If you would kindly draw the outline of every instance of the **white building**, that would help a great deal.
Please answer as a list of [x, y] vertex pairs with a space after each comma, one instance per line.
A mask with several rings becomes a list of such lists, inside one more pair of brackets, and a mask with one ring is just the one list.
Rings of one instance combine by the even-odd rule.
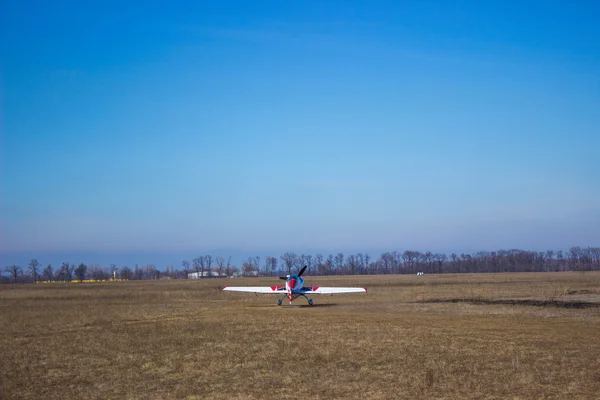
[[203, 272], [198, 272], [188, 273], [188, 279], [196, 279], [210, 277], [225, 277], [227, 276], [223, 273], [222, 275], [219, 275], [218, 271], [214, 271], [214, 270], [210, 271], [206, 270], [202, 273]]

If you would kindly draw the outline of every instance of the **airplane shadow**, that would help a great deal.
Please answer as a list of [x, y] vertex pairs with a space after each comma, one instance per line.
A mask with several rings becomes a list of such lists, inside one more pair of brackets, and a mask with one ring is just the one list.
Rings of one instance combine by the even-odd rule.
[[247, 307], [254, 308], [280, 308], [284, 309], [295, 308], [311, 308], [330, 307], [334, 307], [338, 305], [339, 304], [333, 303], [325, 303], [321, 304], [317, 303], [311, 306], [307, 304], [292, 304], [291, 306], [286, 304], [279, 305], [275, 304], [269, 305], [250, 305]]
[[[338, 305], [335, 303], [327, 303], [319, 304], [321, 303], [317, 303], [315, 304], [311, 305], [313, 306], [306, 304], [294, 305], [290, 306], [293, 308], [297, 307], [298, 308], [309, 308], [328, 307], [333, 307]], [[287, 306], [283, 305], [279, 307], [290, 307], [289, 305]]]

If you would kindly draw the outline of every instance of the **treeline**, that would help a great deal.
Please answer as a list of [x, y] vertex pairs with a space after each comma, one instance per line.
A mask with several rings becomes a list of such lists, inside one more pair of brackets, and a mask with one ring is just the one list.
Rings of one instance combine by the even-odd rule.
[[382, 253], [378, 258], [373, 260], [369, 254], [361, 253], [346, 255], [339, 253], [325, 257], [321, 254], [307, 255], [287, 252], [278, 259], [274, 257], [266, 257], [261, 268], [260, 257], [251, 257], [242, 264], [242, 274], [247, 276], [258, 275], [268, 276], [286, 274], [296, 271], [304, 265], [308, 265], [307, 274], [314, 275], [358, 275], [381, 274], [415, 274], [420, 271], [426, 274], [457, 273], [539, 272], [574, 271], [600, 271], [600, 247], [572, 247], [568, 252], [549, 250], [545, 252], [526, 251], [517, 249], [492, 251], [482, 251], [470, 254], [450, 254], [413, 251], [409, 250], [402, 252], [395, 251]]
[[114, 263], [107, 267], [83, 264], [75, 265], [64, 261], [60, 267], [54, 268], [49, 264], [44, 268], [36, 258], [32, 260], [25, 269], [17, 265], [7, 266], [0, 278], [0, 283], [19, 282], [24, 283], [41, 281], [104, 280], [115, 278], [130, 280], [173, 279], [249, 276], [276, 276], [297, 272], [302, 266], [308, 265], [306, 275], [352, 275], [387, 274], [414, 274], [421, 272], [428, 274], [457, 273], [543, 272], [566, 271], [600, 271], [600, 247], [573, 247], [566, 252], [549, 250], [545, 252], [528, 251], [516, 249], [487, 252], [483, 251], [470, 254], [450, 254], [413, 251], [409, 250], [402, 252], [395, 251], [382, 253], [376, 260], [366, 253], [346, 255], [342, 253], [323, 255], [299, 254], [287, 252], [279, 257], [267, 256], [263, 259], [259, 256], [249, 257], [239, 268], [231, 264], [231, 258], [215, 257], [206, 255], [182, 261], [181, 269], [171, 266], [161, 271], [151, 264], [131, 268], [127, 266], [118, 267]]
[[[25, 270], [17, 265], [13, 265], [6, 267], [4, 271], [5, 275], [0, 278], [0, 283], [31, 283], [43, 281], [62, 281], [69, 282], [74, 280], [81, 281], [90, 279], [93, 280], [107, 280], [115, 278], [129, 280], [136, 280], [159, 279], [163, 276], [164, 272], [159, 271], [154, 265], [148, 265], [140, 267], [136, 265], [133, 269], [126, 266], [119, 268], [113, 263], [108, 267], [103, 267], [96, 264], [87, 265], [83, 263], [75, 265], [64, 261], [60, 267], [54, 268], [50, 263], [45, 267], [39, 263], [37, 259], [32, 259]], [[186, 278], [180, 271], [177, 277], [175, 273], [172, 277], [181, 279]]]

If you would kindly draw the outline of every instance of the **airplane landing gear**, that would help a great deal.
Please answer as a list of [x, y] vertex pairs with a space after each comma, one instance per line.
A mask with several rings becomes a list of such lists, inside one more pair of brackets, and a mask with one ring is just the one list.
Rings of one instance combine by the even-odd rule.
[[281, 306], [282, 302], [282, 300], [280, 299], [277, 300], [277, 305], [280, 306]]
[[313, 306], [313, 300], [312, 299], [308, 299], [308, 302], [309, 306]]

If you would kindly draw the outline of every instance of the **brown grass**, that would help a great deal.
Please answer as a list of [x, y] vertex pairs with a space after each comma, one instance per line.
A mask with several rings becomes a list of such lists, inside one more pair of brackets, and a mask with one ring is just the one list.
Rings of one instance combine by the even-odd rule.
[[600, 273], [565, 273], [416, 276], [307, 277], [307, 284], [368, 286], [368, 294], [313, 297], [319, 307], [306, 308], [304, 299], [297, 299], [293, 308], [275, 306], [274, 296], [221, 292], [220, 285], [275, 284], [275, 279], [134, 282], [90, 284], [8, 285], [0, 286], [0, 399], [135, 399], [140, 398], [223, 399], [294, 398], [327, 399], [388, 399], [392, 398], [453, 399], [558, 399], [571, 398], [594, 399], [600, 398], [600, 294]]

